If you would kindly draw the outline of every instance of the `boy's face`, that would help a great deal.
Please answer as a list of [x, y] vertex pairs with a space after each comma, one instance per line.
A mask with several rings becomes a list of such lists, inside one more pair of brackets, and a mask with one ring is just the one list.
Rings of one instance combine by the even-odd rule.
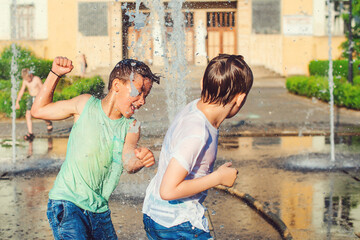
[[31, 82], [32, 80], [32, 75], [28, 75], [24, 78], [22, 79], [26, 81], [28, 82]]
[[127, 118], [131, 117], [135, 112], [139, 108], [147, 102], [145, 100], [150, 92], [152, 87], [152, 83], [150, 79], [145, 78], [138, 74], [134, 74], [136, 75], [130, 80], [122, 84], [121, 89], [117, 95], [117, 109], [119, 109], [122, 115]]

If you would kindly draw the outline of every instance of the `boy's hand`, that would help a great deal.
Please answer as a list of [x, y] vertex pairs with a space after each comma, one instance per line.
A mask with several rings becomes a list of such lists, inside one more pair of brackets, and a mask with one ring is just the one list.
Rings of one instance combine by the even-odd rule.
[[154, 165], [155, 163], [155, 159], [153, 154], [149, 149], [142, 147], [141, 147], [134, 150], [135, 154], [135, 155], [142, 163], [145, 167], [150, 167]]
[[18, 102], [16, 102], [15, 105], [15, 109], [20, 109], [20, 106]]
[[238, 171], [234, 168], [230, 167], [232, 166], [232, 162], [228, 162], [222, 165], [216, 170], [220, 179], [220, 184], [221, 184], [228, 187], [234, 186], [233, 185], [237, 177], [237, 175]]
[[54, 72], [59, 76], [61, 76], [68, 73], [72, 71], [73, 68], [72, 61], [68, 59], [65, 57], [56, 57], [53, 62], [52, 67], [52, 71]]

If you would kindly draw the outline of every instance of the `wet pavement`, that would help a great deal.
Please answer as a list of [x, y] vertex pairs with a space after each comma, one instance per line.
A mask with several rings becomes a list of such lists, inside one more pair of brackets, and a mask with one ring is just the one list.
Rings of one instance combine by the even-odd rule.
[[[296, 168], [288, 169], [288, 160], [292, 156], [302, 156], [302, 161], [313, 161], [314, 167], [318, 163], [311, 158], [312, 154], [329, 155], [329, 139], [324, 136], [305, 136], [299, 137], [284, 136], [280, 137], [220, 137], [217, 166], [229, 160], [240, 171], [234, 188], [251, 195], [272, 212], [281, 218], [289, 229], [294, 239], [310, 240], [315, 239], [356, 239], [355, 233], [360, 232], [360, 181], [352, 176], [359, 176], [359, 166], [344, 171], [337, 169], [315, 169], [302, 166], [300, 160]], [[6, 175], [0, 181], [0, 223], [0, 239], [51, 239], [51, 232], [46, 219], [46, 211], [47, 195], [52, 186], [58, 170], [65, 157], [67, 138], [54, 138], [49, 146], [48, 138], [38, 139], [31, 146], [26, 142], [19, 141], [17, 165], [27, 167]], [[207, 217], [211, 220], [212, 234], [219, 239], [282, 239], [276, 229], [259, 214], [237, 198], [218, 190], [214, 189], [209, 191], [209, 195], [204, 204], [208, 209]], [[119, 185], [110, 198], [110, 207], [115, 228], [120, 239], [145, 239], [142, 223], [141, 207], [146, 187], [156, 170], [156, 166], [133, 175], [123, 173]], [[359, 164], [360, 148], [360, 140], [355, 136], [337, 138], [336, 151], [351, 158], [355, 155], [355, 162]], [[141, 142], [150, 147], [158, 158], [161, 138], [147, 138]], [[1, 153], [12, 152], [9, 148], [1, 147]], [[2, 167], [6, 163], [2, 157]]]
[[[262, 67], [256, 66], [252, 67], [254, 74], [254, 85], [242, 110], [234, 117], [224, 122], [221, 127], [221, 135], [228, 135], [256, 136], [273, 135], [325, 135], [329, 134], [330, 128], [330, 109], [329, 104], [320, 101], [316, 99], [310, 99], [292, 94], [287, 91], [285, 87], [285, 79]], [[160, 85], [155, 84], [150, 94], [147, 99], [147, 103], [136, 113], [135, 117], [142, 122], [142, 132], [143, 136], [164, 136], [169, 123], [167, 109], [167, 103], [165, 91], [166, 79], [163, 79]], [[338, 134], [356, 134], [360, 132], [360, 111], [350, 110], [343, 108], [335, 108], [335, 114], [334, 119], [335, 125], [335, 129]], [[200, 97], [200, 81], [204, 69], [200, 67], [192, 67], [186, 79], [187, 97], [187, 102]], [[60, 137], [68, 136], [72, 125], [72, 119], [60, 121], [54, 121], [54, 130], [50, 136]], [[0, 121], [0, 137], [11, 137], [11, 119], [3, 118]], [[46, 126], [44, 121], [34, 119], [34, 132], [37, 137], [47, 137]], [[25, 119], [16, 120], [16, 136], [21, 137], [27, 132]], [[162, 73], [158, 68], [153, 71]], [[105, 74], [102, 79], [108, 79]]]
[[[360, 173], [359, 169], [360, 149], [360, 112], [339, 108], [335, 109], [336, 143], [336, 157], [342, 161], [329, 165], [329, 105], [319, 101], [289, 94], [285, 88], [285, 79], [266, 70], [254, 68], [255, 81], [254, 86], [244, 107], [236, 117], [225, 121], [220, 131], [219, 147], [217, 165], [230, 160], [239, 171], [235, 186], [239, 191], [248, 193], [282, 219], [295, 239], [358, 239], [354, 234], [360, 232]], [[72, 119], [54, 122], [54, 132], [47, 134], [45, 122], [34, 119], [34, 132], [36, 137], [32, 144], [21, 139], [26, 132], [25, 119], [17, 120], [16, 126], [17, 146], [17, 159], [14, 165], [11, 148], [11, 119], [0, 119], [0, 150], [1, 154], [0, 185], [0, 239], [53, 239], [47, 222], [46, 215], [47, 194], [65, 157], [67, 138], [72, 126]], [[223, 192], [214, 189], [209, 191], [209, 195], [205, 203], [217, 239], [282, 239], [277, 231], [257, 213], [240, 200]], [[110, 207], [115, 228], [120, 239], [145, 239], [142, 223], [141, 206], [147, 184], [156, 171], [156, 166], [133, 175], [123, 174], [118, 187], [110, 199]], [[168, 123], [164, 87], [155, 85], [144, 107], [135, 115], [142, 123], [142, 135], [141, 144], [151, 148], [157, 158]], [[188, 101], [197, 97], [201, 88], [196, 87], [201, 69], [195, 69], [188, 83]]]

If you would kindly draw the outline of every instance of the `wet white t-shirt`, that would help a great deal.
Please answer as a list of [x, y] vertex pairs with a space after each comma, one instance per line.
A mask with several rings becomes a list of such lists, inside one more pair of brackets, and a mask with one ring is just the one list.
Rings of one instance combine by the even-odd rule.
[[207, 195], [207, 191], [205, 191], [190, 197], [169, 201], [162, 200], [159, 193], [162, 178], [171, 159], [175, 158], [188, 173], [186, 179], [192, 179], [202, 177], [212, 172], [217, 153], [218, 137], [219, 134], [218, 129], [211, 125], [203, 113], [197, 107], [198, 99], [188, 104], [175, 118], [168, 130], [164, 139], [160, 155], [157, 173], [151, 181], [147, 189], [143, 207], [143, 212], [152, 218], [155, 222], [166, 227], [171, 227], [189, 221], [194, 226], [205, 231], [209, 231], [207, 220], [204, 216], [204, 208], [202, 204]]

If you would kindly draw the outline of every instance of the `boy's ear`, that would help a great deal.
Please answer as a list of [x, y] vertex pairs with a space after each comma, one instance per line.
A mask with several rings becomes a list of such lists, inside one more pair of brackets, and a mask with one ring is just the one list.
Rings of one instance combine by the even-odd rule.
[[123, 84], [124, 83], [117, 78], [115, 78], [112, 83], [112, 89], [116, 92], [117, 92], [121, 89], [120, 88]]
[[238, 95], [237, 95], [236, 100], [236, 104], [239, 108], [241, 106], [246, 98], [246, 93], [242, 93]]

